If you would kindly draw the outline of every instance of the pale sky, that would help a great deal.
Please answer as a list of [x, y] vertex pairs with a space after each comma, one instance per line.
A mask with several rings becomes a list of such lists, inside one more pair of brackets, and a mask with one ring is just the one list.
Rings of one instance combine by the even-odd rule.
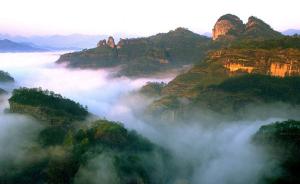
[[275, 29], [280, 31], [291, 28], [300, 29], [300, 0], [208, 0], [204, 1], [200, 0], [101, 0], [0, 0], [1, 11], [0, 12], [0, 33], [6, 33], [14, 35], [31, 35], [36, 34], [40, 35], [53, 34], [70, 34], [74, 33], [91, 34], [112, 34], [119, 33], [144, 36], [164, 32], [180, 27], [185, 27], [192, 31], [199, 33], [210, 32], [216, 20], [223, 14], [230, 13], [237, 15], [245, 22], [249, 16], [254, 15], [262, 19], [269, 24]]

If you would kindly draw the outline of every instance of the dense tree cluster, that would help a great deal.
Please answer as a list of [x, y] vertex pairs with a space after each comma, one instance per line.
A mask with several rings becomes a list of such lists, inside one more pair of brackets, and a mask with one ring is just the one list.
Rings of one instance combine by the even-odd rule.
[[285, 78], [271, 76], [261, 75], [244, 75], [242, 76], [230, 78], [224, 81], [220, 84], [216, 86], [216, 89], [222, 90], [226, 92], [235, 93], [242, 93], [247, 94], [250, 96], [254, 96], [264, 100], [265, 101], [277, 101], [286, 102], [294, 104], [300, 104], [300, 77], [283, 77]]
[[[69, 127], [67, 130], [57, 126], [51, 126], [41, 131], [38, 137], [38, 143], [42, 148], [28, 148], [29, 157], [37, 157], [34, 161], [20, 166], [14, 170], [15, 164], [11, 167], [6, 167], [6, 172], [0, 172], [0, 183], [53, 183], [60, 184], [74, 183], [76, 177], [80, 169], [86, 167], [88, 163], [92, 160], [102, 156], [106, 157], [106, 162], [110, 161], [111, 167], [106, 166], [107, 172], [114, 173], [114, 183], [122, 183], [126, 184], [135, 183], [164, 183], [168, 180], [167, 175], [159, 171], [161, 166], [156, 165], [155, 159], [160, 158], [167, 162], [167, 154], [161, 149], [133, 131], [127, 131], [121, 124], [104, 120], [99, 120], [91, 123], [91, 127], [82, 127], [77, 130]], [[83, 182], [88, 183], [96, 178], [85, 178]], [[39, 155], [45, 152], [50, 152], [45, 155]], [[102, 165], [101, 160], [97, 164]]]
[[276, 122], [268, 125], [264, 125], [257, 131], [253, 137], [253, 144], [260, 146], [266, 150], [271, 158], [270, 162], [277, 163], [278, 165], [276, 169], [280, 171], [280, 174], [275, 176], [271, 177], [267, 175], [265, 177], [267, 183], [282, 184], [299, 183], [300, 181], [299, 177], [300, 161], [299, 155], [300, 153], [300, 122], [293, 120], [289, 120], [281, 122]]
[[45, 90], [41, 88], [29, 88], [21, 87], [23, 88], [16, 89], [12, 92], [12, 96], [9, 100], [10, 105], [10, 109], [12, 112], [27, 113], [38, 119], [47, 121], [51, 122], [55, 124], [70, 123], [77, 120], [84, 120], [88, 114], [87, 107], [84, 107], [80, 104], [69, 99], [63, 97], [59, 94], [54, 93], [53, 91]]
[[280, 49], [284, 49], [291, 48], [300, 49], [300, 36], [296, 35], [292, 36], [285, 36], [280, 38], [263, 40], [256, 40], [250, 39], [238, 40], [230, 44], [229, 47], [233, 48], [246, 49], [275, 49], [273, 48]]

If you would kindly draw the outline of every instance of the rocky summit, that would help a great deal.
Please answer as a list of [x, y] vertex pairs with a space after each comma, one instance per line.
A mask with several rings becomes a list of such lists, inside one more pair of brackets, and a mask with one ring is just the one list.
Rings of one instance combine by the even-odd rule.
[[248, 18], [248, 22], [245, 24], [242, 22], [240, 18], [234, 15], [230, 14], [226, 14], [226, 15], [221, 16], [217, 21], [212, 31], [213, 35], [213, 40], [233, 40], [238, 38], [245, 39], [268, 39], [277, 38], [283, 36], [278, 32], [272, 29], [270, 26], [260, 19], [256, 18], [258, 17], [251, 16]]
[[226, 14], [226, 15], [221, 16], [216, 23], [212, 31], [213, 35], [213, 40], [215, 40], [221, 37], [227, 36], [225, 37], [230, 38], [232, 38], [231, 39], [237, 36], [242, 34], [244, 32], [245, 26], [240, 18], [234, 15], [230, 14]]
[[97, 47], [103, 47], [107, 46], [111, 48], [115, 48], [116, 47], [114, 39], [111, 35], [106, 42], [106, 39], [101, 40], [97, 43]]

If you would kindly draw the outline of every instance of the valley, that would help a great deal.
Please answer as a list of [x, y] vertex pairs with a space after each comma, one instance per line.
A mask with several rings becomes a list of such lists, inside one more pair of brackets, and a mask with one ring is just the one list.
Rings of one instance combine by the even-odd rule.
[[112, 36], [98, 41], [93, 48], [74, 51], [0, 53], [0, 148], [0, 183], [32, 183], [79, 184], [83, 183], [136, 184], [194, 184], [203, 183], [212, 184], [219, 183], [230, 184], [253, 183], [263, 184], [298, 183], [299, 154], [300, 100], [300, 39], [298, 35], [285, 36], [257, 17], [250, 16], [245, 24], [238, 16], [227, 14], [219, 18], [212, 29], [212, 38], [195, 33], [185, 28], [180, 27], [165, 33], [159, 33], [152, 36], [121, 39], [117, 42]]

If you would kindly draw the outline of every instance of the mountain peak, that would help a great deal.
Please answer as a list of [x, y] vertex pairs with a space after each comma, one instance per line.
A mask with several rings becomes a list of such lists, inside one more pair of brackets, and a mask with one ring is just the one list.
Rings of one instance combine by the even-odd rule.
[[222, 16], [218, 19], [218, 21], [225, 20], [229, 20], [233, 22], [236, 21], [238, 22], [241, 21], [239, 17], [235, 15], [231, 14], [226, 14]]
[[186, 28], [182, 27], [179, 27], [174, 30], [176, 32], [181, 32], [190, 31]]
[[271, 26], [266, 23], [262, 20], [254, 16], [250, 16], [248, 19], [248, 22], [246, 23], [246, 27], [244, 35], [245, 38], [251, 38], [264, 39], [275, 38], [283, 35], [280, 34], [280, 33], [272, 29]]
[[232, 40], [238, 38], [264, 39], [266, 39], [280, 37], [281, 35], [280, 33], [274, 30], [266, 23], [262, 20], [254, 16], [250, 16], [247, 23], [245, 24], [242, 22], [240, 18], [235, 15], [230, 14], [226, 14], [226, 15], [221, 16], [217, 21], [213, 29], [213, 40], [221, 39]]
[[221, 16], [216, 23], [212, 31], [213, 33], [213, 40], [215, 40], [219, 38], [225, 37], [229, 39], [233, 39], [238, 36], [244, 31], [244, 27], [245, 27], [242, 21], [240, 18], [234, 15], [230, 14], [226, 14], [226, 15]]
[[111, 48], [115, 48], [116, 45], [115, 44], [114, 38], [111, 36], [109, 36], [107, 42], [106, 39], [101, 40], [97, 43], [97, 47], [109, 46]]

